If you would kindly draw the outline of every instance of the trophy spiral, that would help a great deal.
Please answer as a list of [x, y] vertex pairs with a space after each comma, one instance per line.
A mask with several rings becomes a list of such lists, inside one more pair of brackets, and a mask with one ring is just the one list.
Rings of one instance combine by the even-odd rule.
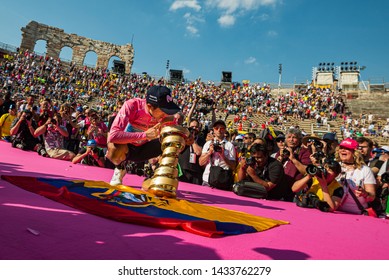
[[171, 126], [166, 126], [162, 128], [160, 135], [162, 154], [160, 159], [158, 168], [154, 171], [154, 175], [150, 178], [145, 180], [142, 185], [142, 189], [159, 197], [175, 198], [178, 185], [178, 171], [177, 167], [178, 161], [178, 157], [185, 147], [186, 140], [189, 136], [189, 130], [179, 125], [173, 125]]

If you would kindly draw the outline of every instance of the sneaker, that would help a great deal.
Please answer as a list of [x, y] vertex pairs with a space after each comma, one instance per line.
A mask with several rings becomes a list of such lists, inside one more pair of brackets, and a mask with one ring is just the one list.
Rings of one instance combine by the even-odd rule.
[[126, 169], [121, 169], [115, 168], [114, 171], [114, 173], [110, 182], [110, 185], [115, 186], [120, 185], [122, 184], [122, 180], [126, 173]]

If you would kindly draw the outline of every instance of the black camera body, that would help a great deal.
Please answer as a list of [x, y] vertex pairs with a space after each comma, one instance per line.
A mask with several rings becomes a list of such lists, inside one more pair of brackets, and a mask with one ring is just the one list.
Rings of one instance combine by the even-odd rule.
[[313, 154], [313, 156], [317, 161], [321, 162], [326, 156], [321, 150], [318, 151]]
[[131, 163], [127, 164], [127, 170], [130, 174], [134, 174], [140, 176], [146, 176], [144, 177], [151, 178], [153, 175], [153, 170], [150, 164], [144, 164], [143, 162], [141, 163], [129, 162]]
[[246, 159], [246, 164], [249, 166], [254, 166], [255, 164], [255, 159], [251, 156], [246, 156], [245, 161]]
[[221, 152], [222, 150], [222, 146], [220, 145], [222, 145], [219, 141], [215, 141], [214, 144], [213, 148], [214, 146], [214, 151], [217, 152]]
[[382, 174], [381, 177], [381, 182], [384, 183], [389, 183], [389, 172], [386, 172]]
[[32, 119], [32, 115], [31, 114], [27, 114], [25, 118], [28, 122], [29, 121]]
[[320, 200], [316, 194], [312, 193], [306, 193], [297, 199], [296, 204], [297, 206], [305, 208], [314, 208], [318, 209], [323, 212], [329, 212], [330, 207], [329, 206], [327, 202], [323, 201]]
[[282, 152], [282, 157], [285, 159], [290, 157], [290, 151], [286, 149], [285, 148]]
[[315, 139], [308, 139], [308, 143], [313, 143], [313, 145], [314, 145], [316, 149], [322, 149], [323, 147], [323, 145], [319, 140]]

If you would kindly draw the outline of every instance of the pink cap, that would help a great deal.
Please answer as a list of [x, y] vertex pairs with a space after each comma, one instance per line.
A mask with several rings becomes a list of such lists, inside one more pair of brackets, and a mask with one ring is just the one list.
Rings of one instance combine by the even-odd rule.
[[349, 138], [348, 138], [344, 140], [339, 144], [340, 147], [352, 150], [354, 150], [358, 149], [358, 142], [356, 140]]

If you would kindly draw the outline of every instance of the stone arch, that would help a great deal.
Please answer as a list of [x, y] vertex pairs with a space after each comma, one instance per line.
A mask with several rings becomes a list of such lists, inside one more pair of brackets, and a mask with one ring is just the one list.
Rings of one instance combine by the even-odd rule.
[[73, 51], [72, 60], [77, 66], [82, 66], [85, 56], [88, 51], [94, 51], [97, 55], [97, 60], [96, 67], [101, 68], [108, 68], [108, 64], [110, 56], [118, 56], [125, 64], [125, 73], [127, 74], [131, 73], [134, 56], [134, 50], [132, 44], [120, 45], [116, 45], [111, 43], [94, 40], [74, 34], [65, 33], [63, 29], [58, 28], [39, 23], [35, 21], [31, 21], [25, 27], [21, 28], [22, 34], [22, 41], [20, 47], [21, 50], [26, 50], [33, 51], [36, 43], [39, 40], [46, 40], [47, 44], [47, 55], [54, 58], [59, 58], [60, 51], [65, 46], [72, 48]]

